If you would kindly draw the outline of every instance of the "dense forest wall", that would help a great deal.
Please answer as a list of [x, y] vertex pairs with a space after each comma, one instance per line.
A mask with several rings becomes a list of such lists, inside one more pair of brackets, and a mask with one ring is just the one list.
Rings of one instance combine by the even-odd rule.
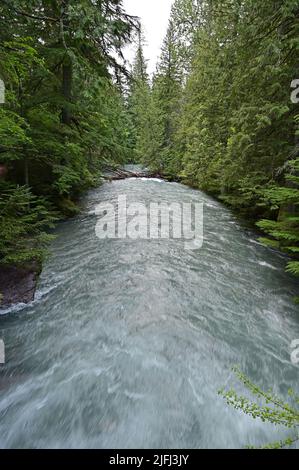
[[125, 72], [121, 52], [138, 28], [138, 21], [124, 12], [121, 1], [57, 0], [49, 1], [37, 0], [33, 2], [8, 0], [0, 3], [0, 77], [6, 89], [0, 108], [0, 259], [1, 265], [22, 264], [43, 258], [45, 246], [49, 240], [48, 229], [60, 216], [76, 214], [77, 208], [74, 202], [82, 191], [93, 185], [98, 184], [102, 166], [106, 162], [124, 162], [131, 154], [127, 117], [124, 99], [118, 77]]
[[[141, 161], [170, 177], [179, 178], [186, 183], [215, 195], [235, 210], [254, 220], [264, 219], [258, 224], [270, 237], [264, 241], [274, 247], [284, 249], [296, 257], [299, 239], [298, 139], [299, 109], [299, 5], [297, 0], [176, 0], [173, 6], [167, 34], [164, 41], [161, 57], [149, 93], [147, 81], [142, 79], [136, 63], [135, 74], [139, 87], [132, 90], [133, 113], [137, 127], [137, 155]], [[299, 274], [299, 266], [296, 260], [288, 265], [291, 271]]]

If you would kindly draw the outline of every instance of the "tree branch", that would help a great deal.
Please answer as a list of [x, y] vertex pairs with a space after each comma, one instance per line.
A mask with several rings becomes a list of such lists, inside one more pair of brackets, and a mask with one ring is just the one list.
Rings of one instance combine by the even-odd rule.
[[35, 20], [42, 21], [58, 22], [61, 20], [58, 18], [53, 18], [45, 16], [37, 16], [33, 15], [21, 10], [16, 9], [16, 8], [9, 4], [6, 0], [2, 0], [2, 1], [9, 9], [14, 11], [16, 14], [30, 18]]

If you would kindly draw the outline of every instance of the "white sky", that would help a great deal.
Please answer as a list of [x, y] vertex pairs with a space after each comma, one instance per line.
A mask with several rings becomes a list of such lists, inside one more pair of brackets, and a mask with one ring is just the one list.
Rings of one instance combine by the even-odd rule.
[[[171, 7], [173, 0], [124, 0], [123, 3], [125, 9], [128, 14], [134, 15], [140, 17], [146, 41], [145, 55], [148, 60], [148, 71], [151, 75], [156, 69], [156, 64], [159, 57], [163, 40], [167, 30]], [[125, 54], [126, 59], [131, 63], [132, 63], [135, 54], [134, 53], [136, 49], [133, 45], [126, 49]]]

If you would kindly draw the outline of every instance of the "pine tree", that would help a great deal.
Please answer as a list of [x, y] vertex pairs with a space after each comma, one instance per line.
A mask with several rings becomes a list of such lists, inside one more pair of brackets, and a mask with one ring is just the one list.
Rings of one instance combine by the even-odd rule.
[[137, 49], [130, 79], [130, 86], [128, 100], [128, 110], [131, 118], [132, 124], [133, 139], [135, 147], [135, 161], [143, 161], [147, 151], [144, 134], [147, 132], [147, 117], [149, 108], [150, 96], [150, 82], [147, 70], [147, 62], [144, 53], [144, 47], [145, 43], [141, 27], [138, 33]]
[[[26, 194], [28, 212], [18, 221], [32, 220], [32, 228], [35, 224], [34, 201], [46, 208], [41, 211], [40, 229], [44, 219], [45, 229], [48, 225], [48, 219], [52, 220], [52, 207], [70, 216], [78, 211], [75, 202], [80, 192], [98, 182], [102, 165], [108, 160], [124, 162], [131, 152], [129, 125], [124, 98], [119, 91], [116, 82], [116, 77], [126, 74], [122, 58], [122, 47], [130, 41], [138, 25], [137, 19], [127, 15], [123, 9], [121, 0], [94, 1], [88, 0], [55, 0], [51, 1], [39, 0], [29, 3], [23, 0], [3, 1], [0, 7], [1, 28], [0, 33], [0, 75], [6, 85], [6, 103], [0, 107], [0, 143], [1, 167], [6, 176], [0, 175], [1, 221], [2, 226], [12, 227], [12, 220], [17, 216], [13, 209], [11, 217], [4, 209], [6, 199], [12, 200], [20, 194]], [[7, 252], [15, 245], [16, 250], [14, 260], [24, 261], [19, 236], [32, 247], [29, 223], [22, 232], [21, 227], [7, 232], [6, 241], [0, 248], [0, 262], [12, 261]], [[39, 249], [37, 245], [30, 253], [39, 257]], [[33, 230], [32, 235], [39, 239], [38, 233]]]

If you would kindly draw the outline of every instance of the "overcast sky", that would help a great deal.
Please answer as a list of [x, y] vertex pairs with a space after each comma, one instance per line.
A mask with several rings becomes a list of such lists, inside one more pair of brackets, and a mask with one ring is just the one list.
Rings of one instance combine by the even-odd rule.
[[[127, 13], [140, 17], [147, 43], [145, 50], [145, 54], [148, 61], [148, 69], [149, 73], [155, 72], [157, 60], [160, 54], [162, 42], [167, 30], [168, 20], [170, 15], [170, 11], [173, 0], [124, 0], [123, 3]], [[133, 61], [135, 48], [133, 47], [128, 47], [125, 53], [126, 59], [131, 62]]]

